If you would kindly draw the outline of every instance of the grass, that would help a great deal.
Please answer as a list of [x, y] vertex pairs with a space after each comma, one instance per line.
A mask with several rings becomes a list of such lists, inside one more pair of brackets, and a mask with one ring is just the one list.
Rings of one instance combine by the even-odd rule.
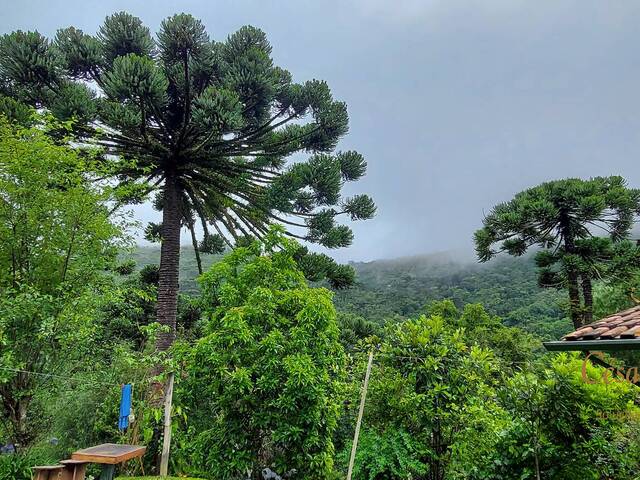
[[114, 480], [201, 480], [203, 479], [199, 479], [190, 477], [168, 477], [150, 476], [146, 476], [144, 477], [118, 477]]

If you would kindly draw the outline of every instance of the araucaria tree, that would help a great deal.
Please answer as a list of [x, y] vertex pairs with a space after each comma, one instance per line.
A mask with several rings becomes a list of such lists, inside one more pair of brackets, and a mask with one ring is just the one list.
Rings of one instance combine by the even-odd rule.
[[476, 252], [480, 261], [485, 262], [503, 250], [514, 256], [522, 255], [533, 245], [542, 249], [536, 254], [536, 261], [539, 268], [539, 282], [542, 287], [566, 288], [568, 292], [570, 315], [575, 328], [592, 321], [592, 280], [614, 280], [630, 266], [626, 259], [637, 263], [637, 247], [625, 240], [640, 209], [640, 190], [628, 188], [624, 179], [618, 176], [593, 178], [589, 180], [569, 179], [547, 182], [519, 193], [511, 201], [497, 205], [483, 220], [483, 227], [475, 233]]
[[[247, 237], [263, 237], [272, 221], [286, 225], [289, 235], [333, 248], [350, 245], [352, 230], [335, 222], [340, 214], [355, 220], [373, 217], [376, 208], [368, 195], [341, 198], [343, 182], [357, 180], [365, 173], [366, 163], [361, 155], [352, 151], [334, 153], [338, 140], [349, 130], [346, 104], [334, 100], [326, 82], [314, 80], [295, 84], [289, 72], [273, 64], [270, 46], [263, 31], [245, 26], [221, 42], [210, 40], [201, 22], [188, 14], [179, 14], [164, 20], [155, 39], [137, 17], [123, 12], [108, 16], [95, 37], [72, 27], [59, 30], [52, 42], [36, 32], [15, 31], [0, 40], [0, 108], [11, 114], [22, 112], [13, 99], [44, 109], [61, 119], [75, 119], [76, 146], [89, 143], [103, 147], [105, 159], [113, 164], [114, 179], [131, 186], [158, 188], [162, 197], [162, 238], [157, 320], [171, 329], [157, 340], [160, 350], [171, 346], [175, 333], [180, 235], [183, 214], [198, 216], [204, 232], [204, 245], [219, 247]], [[294, 163], [286, 161], [295, 153], [307, 153], [311, 156]], [[324, 270], [344, 278], [345, 271], [325, 265]]]

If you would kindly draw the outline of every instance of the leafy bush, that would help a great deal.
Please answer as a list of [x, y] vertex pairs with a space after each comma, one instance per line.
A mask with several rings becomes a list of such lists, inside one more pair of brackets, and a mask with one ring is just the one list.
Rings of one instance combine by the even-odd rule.
[[31, 480], [32, 475], [31, 468], [34, 464], [30, 456], [22, 454], [4, 454], [0, 456], [0, 480]]
[[52, 458], [52, 457], [46, 449], [35, 449], [13, 454], [0, 454], [0, 480], [32, 480], [32, 472], [31, 467], [38, 465], [54, 464], [58, 462]]
[[[483, 453], [492, 446], [490, 433], [496, 423], [495, 402], [496, 364], [494, 355], [490, 350], [466, 344], [463, 330], [454, 326], [441, 315], [431, 315], [389, 326], [376, 356], [376, 364], [372, 371], [364, 420], [363, 443], [359, 448], [353, 479], [359, 480], [404, 480], [412, 476], [432, 480], [447, 478], [456, 459], [452, 452], [469, 459], [473, 457], [467, 450], [480, 446]], [[343, 471], [349, 450], [347, 443], [340, 457]], [[477, 441], [483, 433], [485, 439], [481, 445]], [[361, 375], [355, 382], [362, 382]]]
[[[592, 365], [574, 357], [563, 354], [554, 358], [549, 366], [540, 372], [521, 373], [506, 382], [500, 391], [500, 402], [509, 413], [510, 423], [500, 433], [498, 442], [490, 460], [493, 472], [481, 478], [489, 479], [518, 478], [536, 478], [536, 469], [541, 477], [563, 480], [613, 478], [620, 480], [635, 480], [640, 459], [640, 409], [636, 404], [638, 400], [638, 388], [627, 382], [618, 381], [605, 384], [602, 380], [603, 369]], [[583, 376], [583, 364], [585, 368], [586, 382]]]
[[[410, 433], [403, 429], [390, 428], [380, 432], [370, 429], [363, 429], [360, 434], [354, 466], [353, 478], [373, 480], [380, 478], [400, 479], [418, 477], [426, 473], [427, 467], [420, 460], [426, 453], [422, 444]], [[351, 443], [340, 454], [338, 460], [340, 464], [347, 465], [350, 455]]]
[[116, 477], [116, 480], [204, 480], [199, 478], [191, 477], [162, 477], [156, 476], [134, 477], [124, 477]]
[[184, 344], [177, 348], [177, 359], [186, 369], [176, 388], [176, 404], [184, 416], [184, 429], [176, 435], [177, 456], [183, 458], [177, 469], [214, 479], [261, 478], [261, 469], [268, 468], [282, 475], [288, 473], [295, 478], [326, 479], [333, 467], [333, 433], [336, 427], [343, 386], [344, 352], [340, 342], [335, 310], [328, 290], [308, 286], [294, 259], [298, 246], [274, 229], [263, 244], [256, 242], [245, 248], [237, 248], [202, 276], [203, 300], [206, 318], [205, 335], [192, 346]]

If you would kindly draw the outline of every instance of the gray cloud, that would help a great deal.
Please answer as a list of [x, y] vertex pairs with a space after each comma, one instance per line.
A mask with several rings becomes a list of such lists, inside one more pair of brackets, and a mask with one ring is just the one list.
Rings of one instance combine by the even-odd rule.
[[[379, 204], [379, 214], [375, 220], [355, 224], [356, 241], [351, 248], [333, 253], [338, 259], [368, 259], [467, 247], [486, 210], [524, 188], [552, 178], [619, 174], [639, 186], [640, 112], [640, 63], [636, 49], [640, 34], [640, 3], [631, 1], [563, 0], [526, 1], [522, 0], [410, 0], [398, 3], [383, 0], [321, 1], [164, 1], [142, 2], [111, 0], [99, 1], [25, 1], [3, 10], [0, 32], [31, 28], [52, 36], [57, 28], [72, 24], [94, 33], [106, 14], [124, 9], [138, 15], [155, 31], [163, 18], [180, 10], [201, 17], [213, 38], [223, 38], [245, 23], [263, 27], [273, 44], [276, 61], [293, 73], [295, 79], [325, 78], [337, 97], [348, 102], [352, 129], [339, 147], [357, 149], [366, 155], [370, 169], [366, 178], [349, 188], [348, 193], [369, 192]], [[145, 220], [154, 215], [145, 207], [139, 213]]]

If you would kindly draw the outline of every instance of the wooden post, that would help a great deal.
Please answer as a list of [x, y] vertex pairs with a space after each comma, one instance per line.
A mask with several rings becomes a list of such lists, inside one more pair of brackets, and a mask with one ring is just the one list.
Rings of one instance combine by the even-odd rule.
[[160, 467], [160, 477], [167, 477], [168, 473], [168, 467], [171, 439], [171, 419], [172, 401], [174, 381], [174, 374], [173, 372], [168, 375], [167, 387], [164, 404], [164, 421], [163, 444]]
[[99, 479], [100, 480], [112, 480], [114, 479], [115, 469], [115, 465], [111, 464], [109, 465], [103, 465]]
[[357, 447], [360, 430], [364, 409], [370, 374], [373, 360], [373, 349], [370, 350], [369, 356], [361, 397], [361, 399], [354, 437], [348, 469], [347, 480], [351, 480]]

